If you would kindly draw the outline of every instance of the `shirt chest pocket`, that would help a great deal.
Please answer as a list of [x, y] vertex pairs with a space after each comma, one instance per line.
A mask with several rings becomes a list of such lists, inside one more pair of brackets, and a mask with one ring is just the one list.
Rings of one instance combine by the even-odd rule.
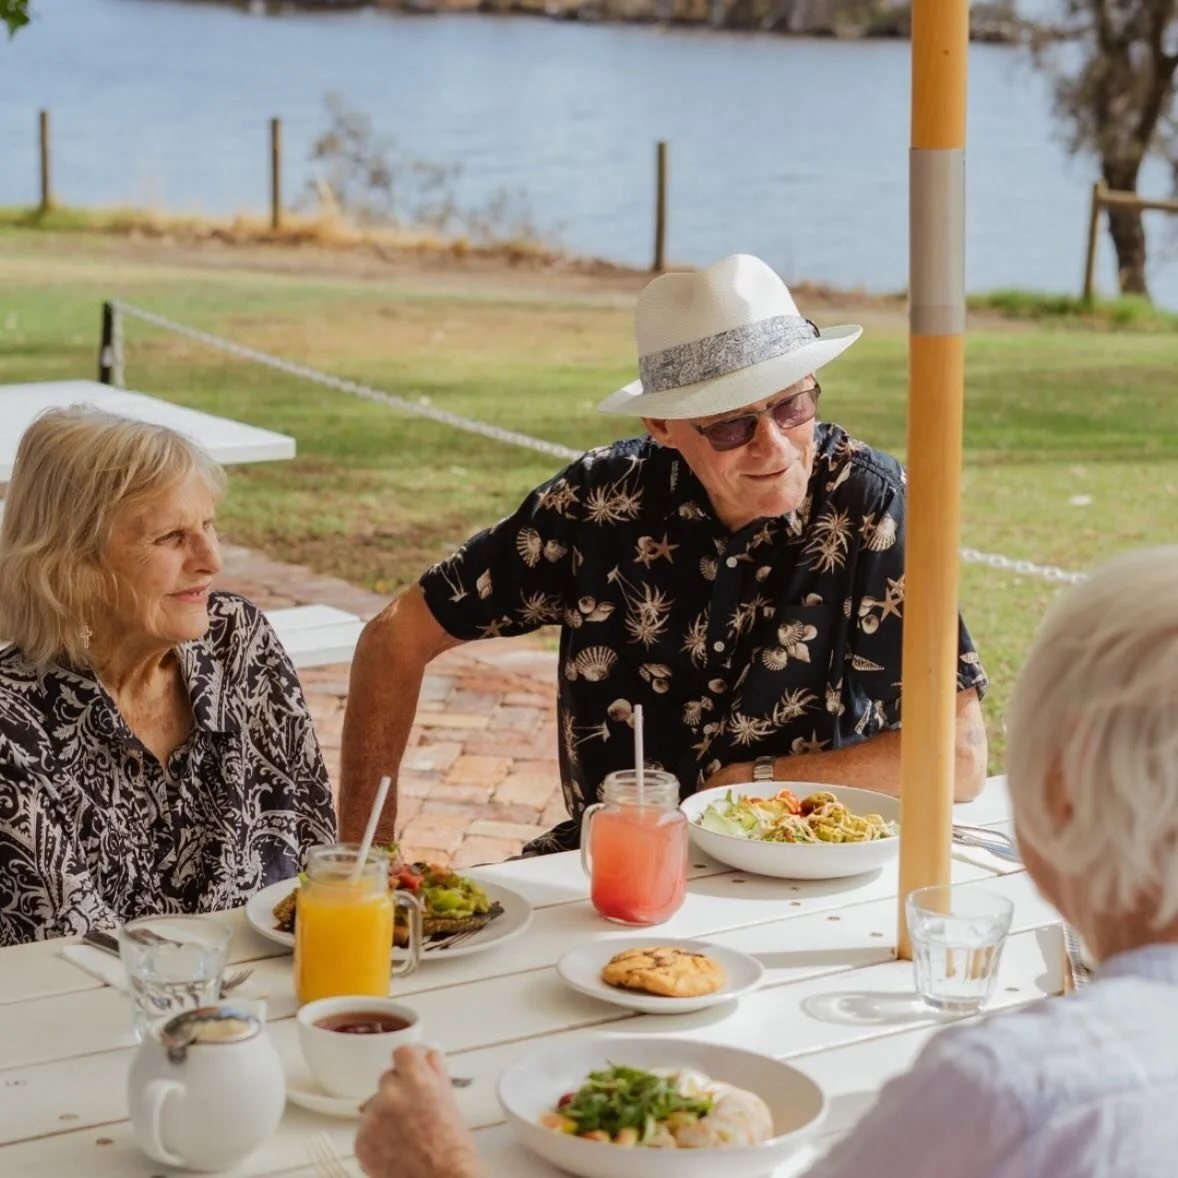
[[780, 727], [814, 710], [826, 710], [828, 689], [837, 677], [831, 673], [834, 634], [840, 619], [833, 615], [830, 606], [789, 606], [781, 609], [758, 630], [747, 667], [737, 687], [740, 711], [746, 716], [772, 721], [774, 727]]

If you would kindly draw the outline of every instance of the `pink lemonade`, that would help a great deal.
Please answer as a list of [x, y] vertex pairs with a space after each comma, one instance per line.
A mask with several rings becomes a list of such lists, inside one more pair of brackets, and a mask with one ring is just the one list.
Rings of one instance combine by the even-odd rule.
[[589, 849], [592, 866], [590, 894], [593, 905], [606, 919], [637, 925], [658, 924], [675, 915], [685, 899], [689, 840], [686, 818], [679, 810], [656, 806], [623, 805], [603, 808], [593, 815], [589, 833]]

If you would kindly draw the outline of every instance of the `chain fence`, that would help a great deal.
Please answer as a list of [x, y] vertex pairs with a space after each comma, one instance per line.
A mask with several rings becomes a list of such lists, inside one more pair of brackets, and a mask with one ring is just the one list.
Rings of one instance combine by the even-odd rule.
[[[446, 411], [422, 402], [413, 401], [249, 347], [119, 300], [110, 300], [103, 307], [103, 336], [100, 357], [100, 379], [119, 388], [125, 388], [125, 362], [124, 317], [132, 317], [246, 361], [253, 362], [283, 373], [490, 439], [570, 461], [580, 456], [581, 451]], [[959, 555], [964, 562], [1063, 584], [1083, 582], [1086, 574], [969, 548], [960, 548]]]

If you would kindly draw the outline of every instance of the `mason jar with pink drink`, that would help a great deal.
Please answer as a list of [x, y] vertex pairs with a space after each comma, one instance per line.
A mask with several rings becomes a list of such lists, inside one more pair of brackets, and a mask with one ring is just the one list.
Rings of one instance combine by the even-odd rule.
[[665, 922], [677, 912], [685, 900], [689, 849], [687, 817], [679, 808], [679, 781], [673, 774], [659, 770], [622, 770], [609, 774], [602, 785], [601, 800], [587, 809], [582, 820], [581, 839], [582, 866], [590, 879], [590, 898], [597, 911], [608, 920], [631, 925], [651, 925]]

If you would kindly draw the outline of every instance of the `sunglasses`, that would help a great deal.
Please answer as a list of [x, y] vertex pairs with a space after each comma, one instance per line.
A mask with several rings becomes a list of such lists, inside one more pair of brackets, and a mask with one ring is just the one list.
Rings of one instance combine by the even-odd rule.
[[744, 414], [705, 425], [691, 423], [694, 429], [707, 440], [715, 451], [729, 451], [746, 445], [754, 438], [760, 417], [769, 415], [780, 430], [785, 432], [806, 424], [814, 418], [821, 389], [816, 383], [812, 388], [779, 401], [755, 413]]

